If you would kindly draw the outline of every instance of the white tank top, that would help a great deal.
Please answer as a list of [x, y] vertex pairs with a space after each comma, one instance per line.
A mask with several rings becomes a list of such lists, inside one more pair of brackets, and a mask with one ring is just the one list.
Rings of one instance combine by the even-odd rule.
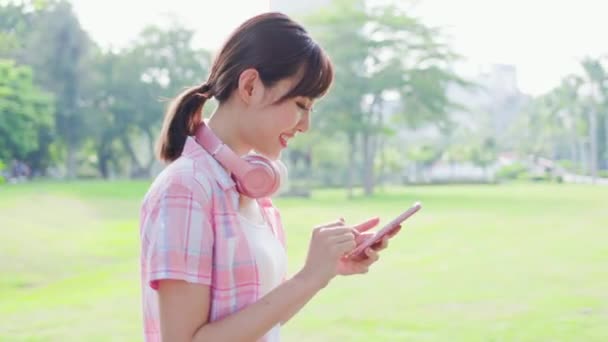
[[[260, 297], [265, 295], [281, 283], [287, 272], [287, 257], [285, 249], [273, 232], [270, 226], [266, 224], [257, 224], [251, 221], [239, 213], [238, 216], [241, 221], [244, 233], [256, 262], [259, 271], [260, 283]], [[265, 336], [267, 342], [276, 342], [280, 341], [280, 324], [276, 324]]]

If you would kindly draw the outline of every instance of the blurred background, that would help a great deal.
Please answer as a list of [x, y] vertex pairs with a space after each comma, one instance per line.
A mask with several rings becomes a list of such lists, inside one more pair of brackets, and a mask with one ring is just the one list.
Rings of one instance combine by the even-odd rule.
[[[290, 185], [276, 200], [288, 228], [290, 267], [295, 270], [303, 263], [311, 227], [342, 215], [352, 222], [376, 215], [387, 221], [419, 199], [425, 208], [411, 220], [369, 276], [340, 280], [303, 310], [283, 331], [288, 341], [608, 341], [608, 52], [604, 3], [597, 1], [449, 1], [329, 0], [117, 1], [0, 0], [0, 341], [140, 341], [138, 207], [152, 179], [162, 170], [153, 153], [167, 101], [185, 87], [205, 81], [215, 53], [232, 30], [251, 16], [268, 11], [283, 11], [303, 24], [328, 53], [336, 66], [336, 79], [329, 95], [317, 103], [311, 131], [295, 139], [281, 157], [290, 167]], [[354, 309], [353, 296], [367, 309]], [[204, 106], [209, 115], [217, 104]]]

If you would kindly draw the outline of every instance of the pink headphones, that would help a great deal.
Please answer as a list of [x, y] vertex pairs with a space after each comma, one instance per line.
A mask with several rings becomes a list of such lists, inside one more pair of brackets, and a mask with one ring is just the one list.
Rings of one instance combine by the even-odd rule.
[[287, 175], [287, 170], [284, 164], [279, 161], [273, 161], [259, 155], [248, 155], [240, 157], [224, 144], [206, 124], [202, 121], [197, 130], [195, 136], [197, 142], [223, 166], [231, 172], [232, 176], [236, 183], [237, 191], [247, 197], [256, 198], [268, 197], [277, 192]]

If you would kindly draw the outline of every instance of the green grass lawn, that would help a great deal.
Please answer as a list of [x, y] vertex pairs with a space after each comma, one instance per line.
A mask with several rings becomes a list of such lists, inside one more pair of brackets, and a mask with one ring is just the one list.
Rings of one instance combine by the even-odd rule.
[[[505, 186], [466, 186], [410, 187], [380, 190], [373, 198], [346, 199], [342, 190], [317, 191], [311, 200], [281, 199], [275, 201], [281, 209], [287, 230], [291, 271], [297, 271], [304, 259], [311, 227], [343, 216], [353, 223], [378, 214], [385, 222], [417, 200], [423, 201], [424, 209], [409, 221], [368, 275], [336, 279], [282, 330], [286, 341], [608, 341], [608, 187], [521, 184]], [[0, 187], [0, 341], [141, 341], [138, 254], [138, 207], [148, 183], [138, 182], [78, 182], [74, 183], [37, 183]]]

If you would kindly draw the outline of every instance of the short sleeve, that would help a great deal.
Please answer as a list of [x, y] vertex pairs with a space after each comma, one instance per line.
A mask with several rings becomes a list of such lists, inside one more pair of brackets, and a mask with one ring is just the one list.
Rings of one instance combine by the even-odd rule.
[[204, 197], [200, 193], [181, 184], [172, 184], [160, 193], [142, 228], [144, 238], [142, 248], [144, 276], [151, 287], [157, 291], [159, 280], [168, 279], [182, 280], [192, 283], [210, 285], [212, 277], [213, 249], [214, 237], [211, 220], [210, 199]]

